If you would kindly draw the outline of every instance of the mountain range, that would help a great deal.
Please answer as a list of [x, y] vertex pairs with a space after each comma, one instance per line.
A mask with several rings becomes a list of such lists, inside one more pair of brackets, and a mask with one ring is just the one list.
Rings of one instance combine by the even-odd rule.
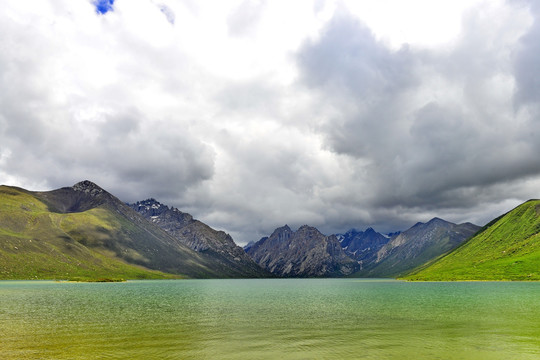
[[482, 228], [476, 235], [465, 242], [454, 251], [433, 260], [409, 274], [405, 279], [412, 280], [445, 281], [454, 280], [540, 280], [540, 200], [529, 200], [503, 215], [495, 219]]
[[277, 276], [298, 277], [344, 276], [365, 277], [396, 277], [404, 274], [432, 259], [450, 251], [474, 234], [480, 227], [469, 223], [457, 225], [435, 217], [427, 223], [418, 223], [406, 231], [386, 236], [370, 228], [363, 231], [352, 229], [344, 234], [324, 236], [317, 229], [307, 226], [303, 226], [294, 232], [287, 226], [276, 229], [270, 237], [265, 237], [257, 242], [246, 247], [246, 252], [261, 266]]
[[110, 279], [255, 277], [401, 277], [411, 280], [538, 280], [540, 264], [540, 200], [530, 200], [481, 228], [471, 223], [456, 224], [437, 218], [425, 223], [418, 223], [406, 231], [383, 235], [370, 227], [364, 231], [352, 229], [345, 233], [326, 236], [314, 227], [305, 225], [294, 231], [287, 225], [278, 228], [269, 236], [250, 243], [243, 249], [236, 245], [230, 235], [214, 229], [186, 213], [150, 198], [128, 205], [87, 179], [72, 186], [50, 191], [39, 192], [8, 186], [0, 186], [0, 279]]
[[454, 249], [477, 232], [481, 228], [471, 223], [455, 224], [438, 218], [434, 218], [426, 223], [419, 222], [407, 230], [393, 237], [373, 254], [372, 261], [363, 263], [364, 267], [355, 275], [362, 277], [394, 277], [403, 275], [432, 259], [448, 252]]
[[268, 237], [263, 238], [247, 249], [247, 254], [262, 267], [275, 275], [282, 277], [331, 277], [351, 275], [359, 269], [358, 263], [346, 255], [335, 235], [326, 236], [319, 232], [316, 228], [305, 225], [300, 227], [297, 231], [293, 231], [286, 225], [277, 229]]
[[[146, 218], [106, 191], [90, 181], [83, 181], [72, 186], [46, 192], [33, 192], [18, 188], [4, 186], [0, 187], [0, 278], [92, 278], [99, 277], [158, 278], [169, 277], [173, 274], [190, 277], [204, 278], [213, 277], [260, 277], [268, 274], [252, 262], [243, 268], [242, 261], [231, 260], [235, 267], [224, 265], [226, 255], [211, 250], [197, 251]], [[230, 245], [225, 234], [216, 234], [224, 239], [224, 247]], [[211, 229], [205, 229], [209, 237], [213, 236]]]

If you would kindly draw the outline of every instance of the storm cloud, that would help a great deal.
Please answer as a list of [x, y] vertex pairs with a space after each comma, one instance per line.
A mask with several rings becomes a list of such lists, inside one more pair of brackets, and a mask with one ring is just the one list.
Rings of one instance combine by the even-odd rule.
[[380, 231], [398, 231], [435, 216], [458, 222], [470, 221], [481, 225], [525, 200], [540, 196], [539, 132], [540, 128], [540, 9], [533, 1], [475, 2], [462, 11], [459, 31], [453, 38], [432, 46], [414, 42], [393, 46], [346, 1], [229, 1], [119, 0], [106, 2], [61, 0], [6, 1], [0, 12], [0, 183], [38, 190], [69, 186], [83, 179], [90, 179], [127, 202], [152, 197], [187, 212], [214, 227], [229, 232], [238, 243], [256, 240], [287, 222], [292, 228], [307, 223], [329, 233], [373, 226]]
[[[298, 61], [305, 87], [318, 93], [319, 111], [326, 114], [317, 125], [325, 138], [325, 144], [335, 152], [366, 161], [365, 170], [371, 176], [363, 184], [373, 196], [365, 197], [372, 207], [403, 207], [412, 211], [433, 208], [462, 210], [479, 205], [475, 194], [492, 190], [491, 201], [503, 201], [510, 196], [525, 196], [507, 192], [500, 193], [497, 185], [524, 181], [540, 174], [540, 163], [537, 159], [538, 143], [533, 135], [538, 129], [537, 119], [524, 109], [513, 107], [513, 98], [517, 96], [520, 103], [540, 99], [519, 94], [523, 88], [534, 87], [530, 79], [536, 80], [532, 67], [522, 81], [514, 75], [515, 69], [525, 70], [515, 62], [534, 62], [536, 42], [529, 41], [536, 30], [535, 25], [527, 30], [509, 14], [497, 15], [498, 22], [493, 22], [490, 12], [497, 10], [483, 7], [472, 10], [464, 19], [462, 32], [458, 40], [443, 49], [415, 49], [406, 45], [393, 51], [378, 41], [363, 24], [345, 11], [338, 13], [323, 31], [319, 40], [305, 44], [299, 53]], [[535, 90], [527, 88], [526, 95]]]

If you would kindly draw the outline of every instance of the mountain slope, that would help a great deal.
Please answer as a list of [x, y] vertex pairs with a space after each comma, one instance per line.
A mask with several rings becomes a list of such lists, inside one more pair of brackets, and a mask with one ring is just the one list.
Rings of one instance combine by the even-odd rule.
[[343, 234], [336, 235], [340, 241], [342, 247], [348, 256], [356, 260], [361, 264], [369, 264], [376, 260], [378, 251], [386, 244], [390, 241], [390, 238], [383, 235], [377, 232], [371, 227], [363, 231], [352, 229]]
[[[146, 219], [115, 197], [90, 181], [83, 181], [73, 186], [46, 192], [32, 192], [5, 186], [1, 187], [0, 224], [0, 242], [1, 260], [0, 278], [68, 278], [76, 276], [93, 277], [97, 274], [119, 274], [126, 271], [127, 278], [148, 277], [149, 269], [195, 277], [225, 277], [232, 276], [228, 268], [218, 261], [210, 254], [196, 252], [170, 235], [165, 231]], [[141, 273], [133, 275], [134, 268]]]
[[175, 208], [171, 208], [153, 199], [148, 199], [134, 204], [130, 204], [130, 207], [185, 245], [194, 250], [212, 256], [214, 260], [222, 265], [225, 273], [230, 276], [243, 277], [258, 277], [269, 276], [270, 274], [259, 266], [245, 253], [243, 249], [235, 244], [231, 236], [222, 231], [217, 231], [200, 221], [194, 219], [190, 214], [184, 213]]
[[432, 263], [410, 274], [406, 278], [412, 280], [431, 280], [435, 281], [452, 280], [540, 280], [540, 200], [530, 200], [491, 222], [472, 238], [454, 251]]
[[468, 223], [457, 225], [438, 218], [434, 218], [427, 223], [418, 223], [409, 229], [394, 237], [377, 252], [376, 257], [372, 263], [363, 263], [363, 268], [355, 275], [365, 277], [393, 277], [400, 276], [425, 263], [445, 253], [454, 249], [480, 229], [478, 226]]
[[275, 230], [270, 237], [263, 238], [249, 248], [247, 252], [255, 262], [275, 275], [286, 277], [329, 277], [350, 275], [359, 268], [358, 263], [347, 256], [341, 247], [335, 235], [325, 236], [315, 228], [304, 225], [294, 232], [286, 225]]
[[[163, 278], [172, 276], [144, 268], [135, 264], [130, 264], [124, 260], [113, 255], [114, 251], [109, 245], [110, 234], [115, 232], [119, 224], [105, 209], [96, 209], [83, 213], [63, 214], [49, 211], [48, 206], [33, 193], [19, 188], [0, 186], [0, 279], [65, 279], [132, 278]], [[85, 246], [84, 241], [92, 231], [95, 235], [96, 246]], [[76, 224], [85, 224], [77, 229]]]

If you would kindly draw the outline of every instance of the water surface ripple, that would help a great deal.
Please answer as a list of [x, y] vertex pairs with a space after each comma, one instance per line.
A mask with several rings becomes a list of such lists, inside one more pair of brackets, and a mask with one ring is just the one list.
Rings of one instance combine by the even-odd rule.
[[132, 281], [124, 283], [60, 283], [49, 281], [0, 281], [0, 359], [350, 359], [540, 359], [540, 282], [464, 282], [412, 283], [388, 280], [328, 279], [258, 279], [254, 280], [200, 280]]

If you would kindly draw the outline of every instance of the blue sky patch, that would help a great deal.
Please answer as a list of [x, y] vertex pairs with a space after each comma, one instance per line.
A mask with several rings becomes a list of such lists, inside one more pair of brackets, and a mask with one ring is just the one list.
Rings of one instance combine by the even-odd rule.
[[96, 12], [99, 14], [104, 14], [110, 11], [113, 11], [114, 0], [97, 0], [93, 2], [96, 8]]

